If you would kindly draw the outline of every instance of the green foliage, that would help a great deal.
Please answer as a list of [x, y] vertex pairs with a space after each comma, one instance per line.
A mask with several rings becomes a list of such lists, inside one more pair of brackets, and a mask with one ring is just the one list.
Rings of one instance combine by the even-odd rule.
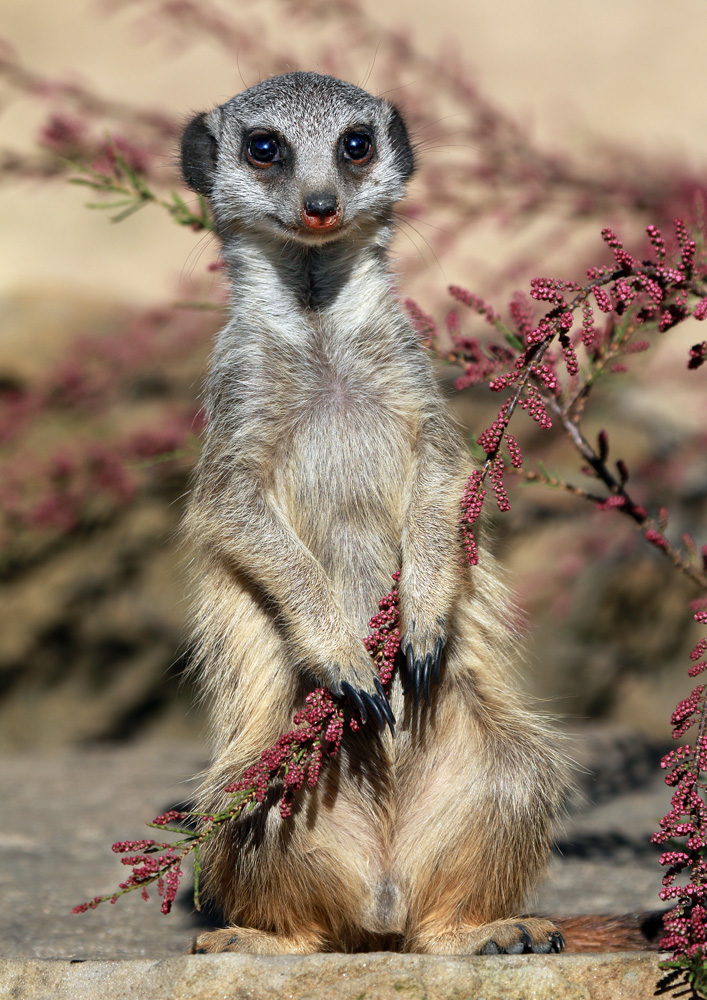
[[705, 1000], [707, 996], [707, 963], [703, 955], [697, 955], [690, 957], [683, 955], [660, 963], [660, 968], [673, 974], [667, 977], [671, 982], [665, 984], [674, 991], [678, 987], [683, 985], [693, 991], [693, 995]]
[[70, 178], [70, 183], [88, 187], [110, 200], [86, 203], [88, 208], [116, 212], [110, 217], [113, 223], [122, 221], [149, 204], [155, 204], [164, 208], [179, 225], [189, 226], [196, 231], [203, 230], [214, 231], [206, 201], [201, 195], [197, 195], [198, 211], [194, 212], [177, 192], [172, 191], [167, 198], [160, 198], [149, 185], [145, 177], [136, 169], [130, 166], [113, 141], [109, 137], [106, 143], [105, 152], [113, 168], [107, 172], [87, 163], [71, 162], [70, 167], [83, 176]]

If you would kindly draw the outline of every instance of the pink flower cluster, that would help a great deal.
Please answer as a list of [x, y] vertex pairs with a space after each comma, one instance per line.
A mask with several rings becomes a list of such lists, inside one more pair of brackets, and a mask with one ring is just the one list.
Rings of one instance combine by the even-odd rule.
[[[269, 793], [279, 797], [280, 816], [285, 820], [291, 815], [296, 794], [305, 784], [312, 789], [317, 784], [323, 762], [338, 753], [347, 723], [353, 732], [361, 730], [362, 722], [356, 709], [344, 709], [326, 689], [318, 688], [308, 695], [303, 708], [296, 713], [293, 720], [296, 728], [282, 735], [239, 780], [225, 787], [224, 791], [233, 796], [231, 805], [216, 815], [197, 814], [171, 810], [155, 818], [151, 825], [186, 837], [175, 843], [160, 843], [151, 839], [115, 842], [112, 848], [115, 853], [124, 854], [121, 863], [132, 867], [132, 873], [113, 894], [94, 898], [73, 908], [72, 913], [83, 913], [107, 901], [114, 903], [121, 895], [139, 888], [143, 899], [148, 900], [147, 885], [156, 884], [158, 894], [162, 899], [161, 912], [169, 914], [183, 874], [182, 865], [187, 854], [194, 853], [197, 872], [199, 848], [225, 823], [237, 817], [247, 808], [264, 802]], [[398, 591], [395, 587], [379, 603], [379, 610], [369, 622], [370, 633], [362, 640], [373, 660], [380, 682], [386, 690], [390, 684], [400, 643]], [[167, 826], [190, 818], [201, 820], [202, 828], [196, 833]], [[394, 583], [399, 583], [400, 572], [393, 574]]]
[[[318, 688], [307, 696], [304, 707], [293, 717], [296, 728], [279, 737], [275, 744], [263, 752], [259, 761], [245, 772], [241, 779], [225, 788], [228, 793], [246, 793], [242, 805], [252, 801], [262, 802], [279, 777], [283, 780], [279, 809], [283, 819], [291, 815], [295, 795], [306, 782], [309, 787], [314, 787], [318, 780], [323, 758], [334, 756], [339, 750], [345, 727], [344, 709], [326, 689]], [[384, 688], [390, 683], [400, 642], [398, 623], [398, 590], [394, 589], [379, 602], [379, 611], [370, 621], [371, 632], [363, 641], [376, 666], [379, 678]], [[362, 726], [359, 714], [354, 710], [348, 718], [349, 729], [357, 732]], [[398, 582], [401, 574], [395, 573], [393, 581]]]
[[[124, 881], [120, 883], [117, 891], [110, 896], [98, 897], [74, 907], [71, 912], [75, 915], [95, 908], [102, 902], [109, 901], [114, 904], [121, 894], [140, 888], [142, 899], [147, 901], [149, 897], [147, 886], [152, 883], [156, 883], [158, 896], [162, 898], [161, 912], [165, 914], [170, 912], [183, 876], [182, 865], [184, 853], [170, 843], [158, 843], [150, 838], [141, 840], [116, 842], [111, 847], [115, 853], [126, 854], [121, 859], [121, 864], [132, 867], [131, 875]], [[167, 815], [183, 818], [187, 814], [174, 812]], [[157, 821], [165, 817], [158, 817], [152, 825], [160, 825]], [[129, 853], [137, 851], [143, 853]]]
[[[132, 317], [113, 333], [78, 337], [58, 364], [35, 381], [0, 393], [0, 545], [5, 560], [12, 561], [14, 551], [22, 553], [25, 532], [31, 532], [46, 544], [134, 499], [152, 480], [175, 469], [169, 458], [194, 460], [192, 442], [201, 425], [201, 413], [194, 409], [189, 390], [178, 387], [184, 358], [201, 348], [210, 330], [191, 313], [164, 309], [151, 309]], [[155, 398], [159, 410], [150, 412], [148, 423], [118, 435], [111, 428], [112, 409], [141, 396]], [[52, 442], [65, 424], [72, 442], [59, 443], [48, 453], [34, 451], [45, 438]], [[51, 422], [51, 434], [42, 433]]]
[[[320, 688], [307, 695], [304, 707], [294, 717], [296, 728], [280, 736], [274, 745], [263, 752], [258, 762], [248, 769], [240, 780], [227, 786], [224, 790], [231, 794], [244, 792], [243, 807], [250, 802], [262, 803], [278, 777], [282, 779], [282, 793], [279, 806], [282, 819], [291, 815], [294, 797], [306, 781], [309, 787], [314, 787], [318, 781], [323, 755], [332, 756], [338, 752], [344, 729], [344, 711], [327, 690]], [[349, 721], [358, 729], [358, 720], [353, 716]]]
[[[663, 757], [660, 765], [667, 771], [665, 782], [672, 788], [671, 809], [660, 822], [660, 831], [652, 835], [652, 843], [675, 845], [677, 841], [684, 841], [683, 845], [669, 849], [661, 855], [660, 864], [667, 868], [660, 893], [660, 899], [674, 901], [674, 907], [664, 915], [665, 936], [661, 946], [674, 952], [674, 959], [707, 960], [707, 861], [704, 854], [707, 849], [707, 805], [705, 799], [707, 764], [707, 701], [704, 684], [696, 687], [689, 696], [678, 704], [672, 716], [673, 738], [680, 739], [688, 729], [696, 725], [698, 732], [692, 744], [683, 744]], [[693, 604], [695, 621], [707, 625], [706, 601], [698, 601]], [[691, 659], [700, 661], [707, 649], [707, 639], [702, 638], [691, 652]], [[700, 669], [707, 667], [707, 661], [697, 664]]]
[[88, 120], [63, 111], [51, 111], [40, 129], [38, 137], [38, 144], [64, 160], [74, 163], [89, 163], [94, 170], [109, 174], [116, 170], [116, 151], [130, 169], [144, 176], [148, 176], [155, 171], [155, 154], [161, 151], [153, 142], [149, 144], [137, 142], [113, 131], [109, 141], [104, 135], [100, 136], [91, 133]]

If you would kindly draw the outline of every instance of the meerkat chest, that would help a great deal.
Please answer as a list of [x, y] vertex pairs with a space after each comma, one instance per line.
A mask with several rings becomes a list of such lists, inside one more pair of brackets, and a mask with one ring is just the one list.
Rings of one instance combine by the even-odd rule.
[[348, 517], [352, 510], [374, 513], [382, 507], [393, 508], [403, 493], [412, 455], [417, 414], [390, 370], [376, 371], [369, 358], [358, 358], [353, 352], [321, 352], [300, 357], [298, 384], [291, 387], [287, 409], [278, 446], [276, 489], [301, 513], [316, 510], [321, 516]]

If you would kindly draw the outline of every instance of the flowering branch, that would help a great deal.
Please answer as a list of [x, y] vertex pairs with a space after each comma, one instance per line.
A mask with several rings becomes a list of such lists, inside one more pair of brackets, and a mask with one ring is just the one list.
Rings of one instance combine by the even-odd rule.
[[[132, 868], [131, 875], [112, 893], [96, 897], [73, 908], [72, 913], [82, 913], [104, 902], [114, 903], [123, 895], [139, 889], [143, 899], [148, 900], [148, 886], [155, 884], [158, 896], [162, 898], [161, 911], [166, 914], [170, 912], [182, 877], [184, 860], [192, 854], [194, 863], [194, 906], [200, 910], [199, 892], [200, 850], [224, 825], [257, 808], [263, 808], [267, 793], [274, 791], [279, 801], [280, 816], [285, 819], [291, 815], [295, 797], [305, 785], [311, 789], [317, 785], [322, 763], [338, 753], [346, 725], [354, 732], [362, 727], [361, 717], [355, 709], [349, 713], [324, 687], [309, 693], [302, 709], [294, 715], [294, 729], [282, 735], [238, 781], [225, 787], [231, 798], [226, 808], [215, 814], [169, 811], [146, 825], [181, 837], [178, 841], [167, 842], [150, 839], [116, 842], [111, 849], [122, 856], [121, 863]], [[369, 623], [370, 633], [363, 641], [373, 660], [380, 682], [387, 693], [392, 676], [400, 641], [398, 607], [398, 592], [395, 588], [379, 602], [379, 610]], [[199, 828], [195, 831], [170, 824], [187, 820], [198, 822]], [[393, 575], [394, 583], [399, 582], [400, 572]]]
[[[707, 845], [707, 805], [705, 801], [707, 762], [707, 701], [704, 684], [698, 684], [687, 699], [679, 702], [672, 716], [673, 738], [678, 741], [694, 725], [699, 728], [694, 743], [683, 743], [662, 758], [661, 767], [667, 771], [665, 782], [674, 789], [671, 801], [671, 809], [660, 822], [661, 830], [651, 836], [652, 843], [671, 846], [660, 856], [660, 864], [667, 868], [660, 894], [660, 899], [673, 901], [675, 905], [663, 918], [666, 935], [662, 943], [664, 948], [673, 950], [672, 960], [664, 964], [667, 968], [685, 970], [690, 985], [703, 995], [707, 995], [707, 861], [704, 856]], [[703, 637], [691, 651], [692, 666], [687, 673], [693, 678], [707, 669], [707, 637]], [[707, 626], [707, 599], [693, 602], [694, 621]], [[687, 880], [681, 885], [676, 884], [676, 879], [684, 874]]]
[[[512, 390], [493, 422], [476, 440], [486, 456], [482, 467], [471, 474], [462, 498], [460, 524], [466, 558], [472, 566], [479, 561], [474, 529], [486, 497], [485, 481], [489, 478], [500, 511], [511, 508], [503, 482], [506, 467], [501, 452], [505, 447], [516, 475], [524, 462], [521, 450], [508, 428], [516, 409], [525, 409], [542, 430], [552, 427], [551, 413], [558, 421], [587, 465], [583, 471], [599, 480], [608, 491], [604, 498], [562, 483], [562, 487], [595, 503], [599, 510], [617, 510], [635, 520], [645, 539], [668, 557], [677, 568], [701, 587], [707, 590], [707, 546], [702, 551], [702, 565], [697, 565], [695, 541], [684, 535], [684, 553], [668, 542], [662, 525], [651, 518], [625, 487], [630, 475], [624, 461], [618, 460], [615, 473], [608, 467], [609, 435], [602, 431], [595, 449], [581, 431], [580, 421], [592, 387], [603, 374], [626, 370], [615, 359], [648, 349], [649, 342], [633, 340], [636, 330], [664, 332], [691, 316], [702, 321], [707, 315], [707, 264], [696, 260], [697, 242], [689, 237], [683, 221], [675, 220], [678, 260], [668, 264], [665, 239], [654, 225], [647, 230], [654, 257], [638, 262], [609, 228], [602, 231], [602, 237], [614, 254], [614, 265], [589, 268], [587, 284], [539, 277], [531, 281], [531, 298], [550, 303], [550, 309], [535, 323], [526, 298], [516, 294], [509, 307], [516, 331], [504, 326], [495, 310], [481, 298], [456, 286], [449, 289], [453, 297], [476, 312], [504, 336], [505, 344], [491, 344], [485, 354], [479, 340], [462, 334], [457, 312], [449, 312], [446, 323], [453, 350], [443, 355], [438, 346], [439, 336], [434, 320], [413, 303], [409, 310], [420, 336], [443, 358], [465, 369], [455, 386], [459, 389], [488, 380], [491, 391]], [[707, 352], [700, 343], [691, 349], [687, 367], [693, 371], [704, 362]], [[593, 301], [609, 319], [602, 334], [595, 328]], [[582, 375], [576, 349], [581, 342], [587, 356], [588, 366]], [[582, 328], [573, 334], [575, 315], [581, 308]], [[547, 476], [534, 474], [528, 481], [547, 482]]]

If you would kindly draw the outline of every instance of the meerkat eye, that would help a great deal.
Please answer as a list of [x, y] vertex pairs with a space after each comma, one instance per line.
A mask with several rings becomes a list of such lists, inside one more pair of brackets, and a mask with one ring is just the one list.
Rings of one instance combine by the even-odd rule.
[[353, 131], [345, 135], [343, 141], [343, 147], [344, 157], [353, 163], [360, 164], [367, 162], [372, 157], [373, 149], [373, 145], [371, 137], [366, 133], [357, 131]]
[[281, 159], [280, 150], [280, 146], [277, 137], [271, 133], [256, 133], [250, 137], [247, 148], [247, 155], [250, 162], [258, 167], [267, 166]]

